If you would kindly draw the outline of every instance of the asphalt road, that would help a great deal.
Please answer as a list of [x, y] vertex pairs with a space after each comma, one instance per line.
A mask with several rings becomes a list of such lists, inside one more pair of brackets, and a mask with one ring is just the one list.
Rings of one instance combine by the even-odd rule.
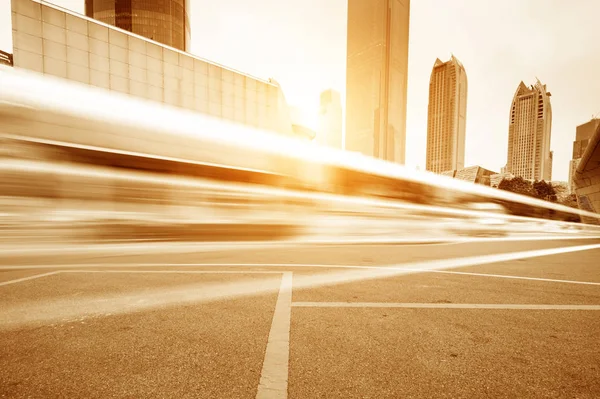
[[128, 251], [124, 247], [93, 251], [64, 251], [0, 254], [0, 397], [165, 398], [474, 398], [600, 398], [600, 239], [516, 240], [487, 239], [478, 241], [395, 245], [253, 245], [163, 251]]

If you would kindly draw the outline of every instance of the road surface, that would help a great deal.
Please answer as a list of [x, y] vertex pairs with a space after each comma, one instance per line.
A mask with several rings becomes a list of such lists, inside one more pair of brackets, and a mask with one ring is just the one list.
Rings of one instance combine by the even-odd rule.
[[130, 250], [114, 246], [101, 249], [0, 253], [0, 396], [14, 398], [35, 397], [137, 398], [142, 397], [221, 398], [528, 398], [600, 398], [600, 238], [536, 240], [532, 238], [392, 244], [254, 244], [177, 249], [174, 243]]

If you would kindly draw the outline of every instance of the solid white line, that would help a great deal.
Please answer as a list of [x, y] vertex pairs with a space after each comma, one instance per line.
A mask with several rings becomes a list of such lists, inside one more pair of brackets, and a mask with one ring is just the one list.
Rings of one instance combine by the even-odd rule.
[[[28, 302], [0, 307], [0, 329], [11, 329], [30, 323], [48, 323], [60, 320], [66, 321], [76, 319], [83, 316], [97, 316], [116, 315], [142, 311], [150, 309], [164, 308], [168, 306], [207, 303], [224, 300], [235, 299], [279, 292], [281, 288], [281, 280], [275, 274], [284, 274], [283, 272], [263, 274], [263, 281], [250, 281], [242, 279], [234, 279], [205, 286], [191, 281], [186, 285], [181, 285], [173, 287], [155, 287], [142, 290], [135, 290], [128, 294], [118, 293], [106, 293], [97, 295], [78, 297], [75, 304], [72, 299], [66, 298], [51, 299], [40, 302]], [[252, 271], [244, 272], [238, 274], [252, 274]]]
[[524, 280], [545, 282], [562, 283], [572, 284], [589, 285], [600, 286], [600, 282], [593, 282], [573, 280], [555, 279], [533, 277], [521, 276], [506, 275], [492, 274], [483, 273], [465, 272], [451, 271], [437, 270], [433, 270], [430, 272], [435, 273], [448, 274], [461, 275], [481, 277], [498, 278], [509, 279]]
[[540, 304], [474, 304], [452, 303], [381, 303], [359, 302], [355, 303], [343, 302], [295, 302], [291, 306], [296, 307], [335, 308], [399, 308], [418, 309], [422, 308], [443, 309], [485, 309], [508, 310], [579, 310], [596, 311], [600, 310], [600, 305], [562, 305]]
[[291, 317], [292, 289], [292, 272], [287, 272], [283, 274], [281, 284], [269, 335], [259, 384], [256, 397], [258, 399], [287, 399], [289, 356], [289, 341]]
[[600, 235], [580, 236], [559, 235], [555, 236], [549, 235], [529, 236], [524, 235], [526, 236], [513, 235], [515, 236], [497, 237], [468, 237], [460, 238], [455, 241], [457, 243], [478, 243], [482, 242], [486, 243], [491, 242], [505, 242], [520, 241], [518, 242], [527, 241], [550, 241], [555, 240], [559, 241], [570, 240], [579, 240], [600, 239]]
[[[512, 260], [531, 258], [596, 249], [600, 249], [600, 243], [591, 245], [575, 246], [548, 249], [506, 253], [471, 257], [444, 259], [403, 264], [395, 266], [365, 266], [331, 265], [291, 264], [244, 264], [240, 263], [218, 264], [213, 263], [209, 264], [122, 264], [118, 265], [114, 264], [108, 265], [101, 264], [89, 265], [68, 265], [0, 267], [2, 269], [58, 268], [105, 267], [109, 268], [122, 267], [225, 267], [267, 267], [290, 268], [294, 267], [321, 268], [364, 269], [353, 274], [343, 273], [321, 276], [302, 276], [298, 286], [309, 287], [314, 286], [333, 285], [347, 282], [382, 278], [414, 273], [439, 272], [444, 269], [448, 269], [511, 261]], [[510, 278], [528, 280], [578, 284], [597, 285], [597, 283], [566, 280], [539, 279], [531, 277], [515, 277], [482, 274], [482, 277]]]
[[[35, 265], [13, 266], [0, 266], [0, 270], [18, 270], [41, 269], [96, 268], [107, 268], [111, 269], [118, 268], [140, 268], [147, 267], [151, 268], [162, 267], [253, 267], [303, 267], [326, 268], [369, 268], [370, 266], [332, 264], [296, 264], [274, 263], [112, 263], [108, 264], [102, 263], [95, 263], [91, 264], [71, 264], [49, 265]], [[373, 266], [376, 268], [388, 268], [383, 266]]]
[[294, 289], [322, 287], [361, 281], [386, 278], [415, 273], [431, 272], [436, 270], [457, 268], [509, 261], [519, 259], [538, 257], [600, 248], [600, 244], [582, 246], [558, 248], [511, 253], [450, 259], [419, 262], [391, 267], [376, 269], [359, 270], [325, 274], [309, 275], [304, 274], [295, 276]]
[[52, 271], [54, 272], [50, 272], [21, 278], [8, 281], [0, 282], [0, 286], [4, 286], [8, 285], [22, 282], [40, 278], [61, 273], [58, 271]]
[[[445, 259], [403, 264], [396, 266], [382, 266], [319, 264], [284, 264], [276, 263], [272, 264], [250, 263], [197, 263], [175, 264], [157, 264], [153, 263], [123, 264], [56, 265], [26, 266], [16, 266], [11, 269], [58, 268], [62, 269], [71, 268], [94, 267], [112, 268], [123, 267], [133, 268], [148, 267], [235, 267], [250, 268], [254, 267], [277, 268], [317, 268], [370, 270], [382, 272], [391, 276], [410, 273], [438, 273], [464, 275], [483, 277], [561, 283], [599, 286], [600, 282], [591, 282], [572, 280], [565, 280], [518, 276], [492, 274], [450, 271], [444, 269], [472, 266], [536, 257], [596, 249], [600, 249], [600, 243], [591, 245], [576, 246], [488, 255], [472, 257]], [[372, 276], [366, 276], [363, 278], [378, 278], [386, 276], [374, 272]], [[10, 269], [12, 267], [4, 267]]]
[[[122, 264], [117, 266], [111, 265], [105, 267], [155, 267], [162, 266], [185, 267], [231, 267], [250, 268], [254, 267], [279, 268], [293, 267], [302, 268], [358, 269], [367, 270], [391, 270], [422, 273], [434, 273], [454, 275], [462, 275], [480, 277], [499, 278], [521, 280], [546, 282], [600, 286], [600, 282], [592, 282], [573, 280], [555, 279], [521, 276], [507, 275], [441, 270], [427, 270], [405, 267], [384, 266], [338, 265], [316, 264], [265, 264], [255, 263], [251, 264], [235, 263], [221, 264], [205, 263], [198, 263], [196, 264], [176, 264], [172, 265], [152, 264]], [[272, 274], [283, 273], [280, 271], [179, 271], [182, 273], [230, 273], [234, 274], [243, 273], [257, 273]], [[94, 272], [101, 273], [105, 272], [122, 273], [177, 273], [178, 271], [122, 271], [101, 270], [99, 271], [89, 271], [90, 273]], [[88, 270], [64, 270], [65, 273], [69, 272], [84, 273]], [[76, 264], [71, 267], [77, 267]]]
[[220, 270], [210, 271], [203, 270], [203, 271], [175, 270], [159, 270], [161, 271], [153, 270], [149, 271], [143, 270], [63, 270], [56, 273], [114, 273], [137, 274], [281, 274], [281, 271], [224, 271]]

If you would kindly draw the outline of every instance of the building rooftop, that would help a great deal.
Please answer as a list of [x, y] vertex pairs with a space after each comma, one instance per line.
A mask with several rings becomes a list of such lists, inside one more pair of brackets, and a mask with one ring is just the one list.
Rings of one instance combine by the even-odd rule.
[[126, 34], [157, 45], [163, 48], [165, 48], [190, 57], [219, 67], [255, 80], [275, 86], [278, 86], [277, 82], [270, 78], [266, 79], [260, 78], [249, 74], [195, 55], [164, 44], [134, 33], [130, 31], [122, 29], [113, 25], [107, 24], [98, 20], [57, 5], [44, 0], [30, 0], [32, 1], [68, 14], [106, 27]]

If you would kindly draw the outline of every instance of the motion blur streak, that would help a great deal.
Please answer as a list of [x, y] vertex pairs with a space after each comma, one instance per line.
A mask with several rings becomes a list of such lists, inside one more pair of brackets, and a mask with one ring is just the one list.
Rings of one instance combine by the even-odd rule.
[[[4, 307], [0, 312], [0, 329], [13, 329], [32, 324], [45, 323], [62, 323], [81, 320], [91, 317], [101, 317], [180, 305], [203, 303], [226, 299], [237, 298], [276, 292], [279, 291], [282, 272], [239, 272], [217, 271], [191, 271], [185, 273], [204, 273], [208, 274], [233, 273], [250, 276], [254, 274], [262, 275], [259, 284], [253, 280], [214, 284], [190, 285], [173, 288], [118, 295], [90, 297], [78, 297], [75, 304], [72, 299], [57, 299], [41, 303], [33, 302]], [[348, 270], [306, 275], [295, 275], [294, 280], [294, 289], [312, 288], [418, 273], [494, 263], [559, 254], [591, 250], [600, 248], [600, 244], [577, 246], [459, 258], [409, 263], [393, 266], [376, 267], [362, 266], [348, 266]], [[121, 273], [125, 274], [148, 273], [182, 273], [180, 271], [96, 271], [74, 270], [57, 272], [64, 275], [76, 273]]]
[[264, 241], [359, 238], [424, 240], [466, 236], [527, 236], [533, 233], [590, 236], [600, 235], [599, 215], [535, 199], [423, 172], [410, 171], [401, 166], [338, 150], [325, 148], [275, 134], [193, 113], [28, 72], [1, 67], [0, 76], [0, 244], [46, 243], [55, 244], [150, 240], [175, 242]]

